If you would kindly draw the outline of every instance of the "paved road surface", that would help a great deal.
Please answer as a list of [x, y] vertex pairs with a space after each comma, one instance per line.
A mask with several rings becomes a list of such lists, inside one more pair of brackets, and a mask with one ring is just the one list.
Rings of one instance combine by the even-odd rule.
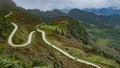
[[[37, 27], [37, 31], [42, 33], [42, 37], [45, 42], [49, 45], [63, 54], [71, 59], [75, 60], [79, 62], [87, 64], [93, 66], [97, 68], [102, 68], [97, 65], [90, 62], [89, 62], [82, 60], [76, 58], [72, 56], [66, 52], [59, 48], [47, 41], [45, 34], [45, 32], [43, 31], [38, 28]], [[12, 26], [13, 24], [15, 28], [14, 29], [10, 35], [8, 39], [8, 44], [15, 47], [21, 47], [29, 45], [31, 42], [33, 33], [35, 33], [35, 31], [30, 32], [29, 37], [28, 35], [28, 40], [25, 44], [17, 45], [12, 42], [12, 39], [14, 35], [18, 28], [18, 26], [14, 23], [12, 21]], [[10, 12], [9, 14], [4, 17], [6, 17], [10, 16], [13, 12]]]
[[35, 31], [30, 32], [29, 36], [28, 37], [28, 41], [26, 43], [19, 45], [14, 44], [12, 41], [12, 39], [14, 35], [18, 28], [18, 27], [15, 23], [11, 23], [13, 24], [15, 28], [14, 29], [10, 35], [8, 39], [8, 44], [15, 47], [20, 47], [29, 45], [31, 42], [33, 33], [35, 33]]
[[46, 33], [38, 28], [37, 31], [42, 33], [42, 37], [45, 42], [49, 45], [63, 54], [68, 57], [79, 62], [87, 64], [93, 66], [97, 68], [102, 68], [98, 66], [97, 65], [89, 62], [78, 59], [72, 56], [66, 52], [62, 50], [54, 45], [47, 41], [45, 34]]

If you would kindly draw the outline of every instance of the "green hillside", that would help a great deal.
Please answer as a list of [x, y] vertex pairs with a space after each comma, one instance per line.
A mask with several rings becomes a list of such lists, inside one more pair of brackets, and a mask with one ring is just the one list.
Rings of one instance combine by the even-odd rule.
[[[72, 26], [68, 28], [70, 29], [68, 30], [70, 30], [72, 35], [83, 42], [85, 43], [83, 44], [89, 43], [90, 46], [84, 46], [84, 50], [88, 53], [91, 53], [105, 57], [109, 59], [111, 59], [115, 61], [119, 64], [120, 55], [119, 44], [120, 40], [119, 42], [119, 17], [120, 15], [104, 16], [98, 16], [93, 13], [85, 12], [81, 10], [77, 9], [73, 9], [67, 14], [66, 15], [68, 16], [63, 16], [60, 14], [58, 14], [62, 16], [59, 16], [65, 18], [63, 17], [73, 18], [73, 19], [78, 21], [77, 23], [75, 22], [71, 24], [72, 23], [68, 23]], [[42, 14], [45, 15], [47, 14]], [[82, 26], [83, 28], [80, 27]], [[57, 16], [56, 18], [58, 18]], [[44, 21], [46, 21], [45, 19]], [[81, 31], [83, 32], [80, 32]]]
[[[43, 12], [36, 10], [27, 10], [23, 8], [19, 7], [18, 8], [12, 0], [0, 0], [0, 68], [32, 68], [36, 67], [45, 68], [96, 68], [95, 67], [87, 64], [81, 63], [76, 61], [77, 58], [89, 62], [93, 63], [103, 68], [119, 68], [120, 62], [120, 52], [119, 47], [120, 49], [119, 43], [120, 39], [119, 38], [119, 25], [116, 29], [112, 24], [114, 23], [108, 25], [109, 20], [107, 20], [111, 17], [105, 17], [105, 21], [100, 17], [92, 13], [88, 13], [83, 11], [77, 10], [72, 10], [67, 14], [63, 13], [57, 9], [52, 11]], [[18, 29], [15, 34], [13, 38], [13, 43], [17, 45], [18, 44], [23, 44], [27, 42], [28, 36], [31, 31], [35, 31], [35, 32], [32, 37], [32, 41], [29, 45], [22, 47], [15, 47], [11, 46], [8, 42], [8, 39], [11, 33], [15, 27], [10, 23], [13, 22], [18, 26]], [[38, 28], [46, 33], [46, 37], [49, 42], [61, 49], [66, 53], [68, 53], [76, 58], [73, 60], [63, 54], [46, 43], [42, 38], [43, 37], [41, 33], [37, 31], [37, 27]], [[11, 11], [13, 12], [9, 17], [5, 18], [4, 16], [10, 13]], [[35, 26], [38, 25], [40, 26]]]

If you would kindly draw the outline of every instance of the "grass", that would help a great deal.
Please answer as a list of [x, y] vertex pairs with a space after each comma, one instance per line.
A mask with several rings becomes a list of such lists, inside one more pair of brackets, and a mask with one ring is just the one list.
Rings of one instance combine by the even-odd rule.
[[82, 56], [80, 54], [80, 50], [72, 47], [67, 47], [68, 49], [68, 53], [72, 55], [73, 56], [78, 57]]
[[[8, 56], [10, 54], [14, 53], [18, 54], [19, 57], [21, 54], [21, 58], [23, 58], [19, 60], [24, 60], [25, 63], [27, 63], [27, 65], [31, 67], [29, 67], [25, 67], [28, 68], [32, 67], [31, 66], [32, 65], [33, 58], [36, 58], [44, 60], [42, 61], [46, 63], [48, 62], [48, 61], [52, 62], [49, 64], [54, 65], [53, 63], [54, 63], [58, 64], [56, 65], [59, 66], [63, 64], [59, 62], [62, 61], [58, 59], [61, 59], [61, 57], [59, 58], [56, 57], [61, 56], [62, 56], [62, 60], [63, 59], [65, 58], [66, 59], [67, 57], [62, 55], [60, 52], [52, 48], [45, 43], [41, 37], [40, 33], [39, 35], [36, 35], [37, 33], [33, 35], [33, 39], [30, 45], [30, 46], [23, 47], [19, 48], [9, 47], [1, 47], [1, 49], [5, 52], [1, 54], [3, 55], [7, 55]], [[32, 29], [27, 28], [29, 26], [27, 25], [24, 25], [24, 23], [18, 24], [18, 23], [16, 24], [20, 26], [13, 39], [14, 40], [13, 42], [17, 44], [20, 44], [26, 42], [26, 40], [28, 37], [29, 32], [33, 29], [30, 25], [29, 27], [31, 27]], [[56, 28], [57, 26], [58, 30], [62, 31], [60, 30], [64, 30], [66, 29], [65, 26], [67, 25], [61, 24], [59, 25], [53, 26], [49, 25], [45, 26], [45, 29], [48, 34], [51, 34]], [[74, 60], [70, 61], [68, 58], [67, 61], [65, 64], [67, 65], [68, 62], [71, 68], [76, 68], [76, 66], [78, 66], [80, 66], [72, 61]], [[73, 48], [71, 48], [70, 47], [71, 53], [75, 53], [76, 56], [78, 54], [78, 50]], [[45, 65], [41, 65], [43, 66], [39, 68], [47, 68], [46, 66], [48, 65], [46, 64]], [[56, 40], [52, 41], [55, 42], [56, 44], [60, 43], [58, 44], [62, 44]], [[88, 65], [80, 63], [86, 67], [90, 67]], [[32, 23], [28, 23], [28, 24], [32, 25], [33, 21]], [[50, 60], [46, 58], [50, 58], [52, 60]], [[60, 68], [62, 67], [54, 67], [56, 68]], [[69, 62], [73, 62], [74, 63], [69, 63]], [[8, 44], [5, 45], [9, 46]], [[64, 45], [63, 50], [65, 47]], [[6, 50], [3, 49], [7, 48], [6, 49]], [[63, 62], [65, 62], [64, 59]], [[2, 46], [4, 46], [3, 44]], [[44, 54], [45, 52], [45, 56]], [[24, 19], [23, 20], [24, 22]], [[61, 45], [60, 46], [61, 48]], [[78, 68], [80, 67], [77, 67]]]
[[1, 47], [0, 45], [0, 52], [5, 49], [6, 49], [6, 45], [2, 45]]
[[27, 30], [25, 26], [19, 25], [18, 28], [17, 32], [16, 30], [14, 37], [13, 35], [13, 42], [16, 44], [21, 44], [26, 43], [27, 39], [28, 39], [29, 31], [30, 30]]
[[[80, 58], [81, 57], [80, 50], [76, 48], [73, 48], [73, 47], [67, 47], [62, 44], [62, 43], [56, 40], [55, 37], [53, 35], [54, 34], [54, 30], [55, 30], [56, 26], [46, 25], [45, 26], [42, 26], [42, 28], [40, 28], [46, 32], [47, 35], [46, 37], [47, 37], [47, 40], [55, 45], [61, 49], [73, 56], [75, 56], [75, 57]], [[61, 53], [57, 51], [55, 51], [55, 54], [60, 57], [63, 57]], [[57, 25], [57, 27], [61, 27], [62, 28], [62, 26], [61, 25]], [[66, 29], [63, 27], [63, 29]], [[68, 49], [67, 51], [66, 49]], [[64, 26], [66, 26], [64, 25]]]
[[[42, 30], [44, 30], [46, 32], [47, 36], [46, 36], [48, 41], [52, 43], [61, 49], [65, 51], [74, 56], [80, 56], [80, 51], [79, 50], [75, 48], [67, 47], [63, 46], [63, 44], [55, 39], [55, 37], [51, 34], [54, 34], [54, 30], [59, 27], [61, 27], [61, 25], [56, 26], [48, 25], [44, 25], [46, 26], [42, 26]], [[56, 55], [61, 56], [61, 53], [60, 53], [56, 51], [55, 50]], [[68, 48], [69, 50], [68, 51], [64, 48]]]
[[107, 45], [109, 39], [98, 39], [97, 42], [99, 45]]
[[53, 30], [57, 30], [56, 29], [59, 31], [62, 31], [60, 30], [62, 29], [57, 26], [48, 25], [44, 25], [40, 28], [45, 28]]
[[36, 68], [49, 68], [46, 66], [42, 66], [40, 67], [33, 67]]
[[46, 25], [42, 26], [42, 28], [46, 28], [54, 30], [58, 27], [56, 26], [49, 25]]
[[54, 30], [46, 28], [41, 28], [44, 32], [45, 30], [47, 40], [51, 43], [52, 43], [58, 47], [64, 50], [64, 48], [65, 48], [61, 42], [57, 41], [53, 35], [54, 35]]
[[83, 58], [92, 62], [103, 64], [108, 65], [112, 65], [112, 62], [109, 60], [99, 56], [92, 56], [88, 57], [85, 57]]
[[56, 31], [56, 30], [61, 33], [63, 31], [65, 34], [67, 31], [67, 29], [66, 24], [53, 25], [45, 25], [45, 24], [40, 27], [43, 29], [48, 29]]
[[[45, 25], [44, 28], [41, 29], [43, 30], [47, 33], [47, 37], [48, 41], [49, 41], [55, 45], [68, 53], [77, 58], [83, 57], [80, 53], [80, 50], [72, 47], [68, 47], [64, 46], [63, 45], [62, 43], [56, 40], [52, 34], [54, 34], [54, 31], [56, 27], [57, 26]], [[85, 60], [87, 60], [91, 62], [100, 63], [98, 64], [112, 65], [112, 63], [110, 63], [111, 61], [101, 57], [97, 56], [92, 56], [90, 57], [84, 57]], [[101, 40], [96, 41], [99, 42], [101, 44], [103, 44], [107, 42], [107, 40], [105, 41], [101, 39]], [[62, 54], [56, 51], [55, 50], [55, 54], [60, 57], [62, 57]], [[66, 49], [67, 47], [67, 51]], [[59, 27], [60, 27], [60, 26], [59, 25]]]
[[[47, 40], [51, 42], [52, 43], [53, 43], [58, 47], [72, 55], [76, 57], [77, 55], [77, 57], [82, 56], [80, 54], [80, 50], [75, 48], [69, 47], [67, 47], [68, 48], [68, 52], [66, 49], [65, 50], [66, 46], [63, 46], [63, 44], [55, 39], [55, 37], [51, 34], [53, 34], [55, 29], [57, 28], [55, 27], [59, 28], [59, 30], [65, 29], [65, 28], [59, 25], [58, 26], [46, 25], [41, 28], [41, 29], [45, 31], [47, 34]], [[42, 54], [42, 52], [47, 53], [46, 49], [47, 50], [49, 49], [49, 50], [52, 49], [53, 49], [54, 54], [55, 54], [56, 57], [62, 58], [66, 58], [64, 55], [59, 52], [60, 51], [55, 50], [47, 45], [43, 40], [41, 37], [41, 34], [39, 38], [38, 35], [34, 40], [33, 38], [34, 42], [33, 40], [32, 43], [30, 47], [31, 48], [37, 52], [39, 55], [40, 51]], [[97, 56], [93, 56], [91, 57], [85, 57], [86, 60], [97, 63], [107, 64], [111, 65], [111, 63], [109, 63], [109, 61], [101, 57]], [[25, 34], [21, 34], [24, 35], [23, 37], [27, 35], [28, 32], [21, 32]], [[48, 68], [45, 66], [41, 66], [43, 67], [39, 67], [42, 68]], [[41, 42], [36, 41], [38, 40]], [[45, 49], [43, 48], [44, 46], [45, 48]], [[18, 35], [17, 33], [16, 36]], [[24, 37], [23, 39], [25, 39]]]

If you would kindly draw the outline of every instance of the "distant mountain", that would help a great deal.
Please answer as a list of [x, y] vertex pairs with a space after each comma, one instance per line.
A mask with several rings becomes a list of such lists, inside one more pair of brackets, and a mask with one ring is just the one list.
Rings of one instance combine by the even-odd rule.
[[[119, 30], [120, 32], [119, 26], [120, 28], [120, 15], [112, 15], [108, 16], [98, 15], [92, 12], [89, 12], [78, 9], [72, 9], [67, 13], [65, 13], [57, 9], [56, 9], [52, 11], [48, 11], [44, 12], [37, 9], [31, 10], [33, 9], [29, 9], [28, 12], [33, 14], [39, 18], [43, 20], [47, 23], [50, 22], [49, 26], [48, 24], [47, 26], [43, 21], [43, 29], [47, 32], [51, 34], [49, 35], [47, 35], [59, 40], [58, 43], [60, 40], [60, 43], [66, 46], [73, 46], [74, 43], [76, 46], [76, 42], [71, 38], [73, 37], [78, 40], [79, 38], [79, 42], [83, 41], [84, 43], [77, 45], [80, 46], [83, 44], [83, 49], [86, 53], [90, 53], [94, 55], [95, 54], [100, 55], [107, 58], [112, 59], [118, 63], [120, 64], [120, 48], [119, 44], [120, 40], [119, 37], [120, 33]], [[21, 21], [24, 22], [26, 24], [28, 22], [34, 23], [30, 21], [27, 21], [27, 19], [24, 14], [21, 17], [21, 14], [18, 15], [20, 15], [19, 18], [16, 14], [16, 17], [13, 16], [13, 18], [17, 18], [16, 20], [19, 20], [20, 17], [20, 23]], [[110, 66], [105, 68], [116, 68]], [[43, 46], [44, 46], [44, 44], [40, 42]], [[66, 50], [70, 50], [72, 49], [67, 49], [66, 47]], [[74, 42], [72, 45], [71, 42]], [[25, 25], [25, 27], [29, 27], [27, 26]], [[56, 23], [57, 23], [59, 24], [56, 25]], [[25, 17], [25, 19], [21, 19], [24, 18]], [[54, 41], [53, 38], [52, 41]], [[84, 45], [87, 44], [89, 44], [88, 45]], [[117, 24], [117, 29], [116, 27]], [[51, 31], [54, 30], [56, 31]], [[92, 43], [90, 44], [87, 43]], [[115, 67], [118, 68], [120, 67]], [[21, 12], [23, 13], [25, 12]], [[30, 17], [29, 15], [28, 17]], [[57, 42], [56, 44], [58, 44]], [[98, 62], [100, 62], [99, 60]], [[114, 66], [116, 66], [115, 64]], [[54, 23], [55, 22], [55, 25]], [[23, 26], [23, 23], [22, 24]], [[69, 41], [70, 40], [72, 41]]]
[[[48, 16], [50, 17], [48, 18], [49, 17], [45, 17], [45, 19], [42, 19], [45, 20], [46, 19], [48, 22], [47, 18], [48, 20], [50, 18], [51, 20], [51, 21], [58, 17], [63, 16], [67, 16], [73, 18], [73, 19], [83, 21], [88, 23], [93, 24], [99, 27], [105, 28], [106, 27], [107, 28], [112, 27], [116, 27], [116, 25], [120, 25], [120, 18], [119, 20], [120, 16], [120, 15], [116, 15], [118, 14], [109, 16], [99, 15], [101, 16], [94, 14], [96, 13], [91, 12], [87, 12], [79, 9], [71, 9], [68, 13], [64, 13], [59, 10], [56, 11], [56, 14], [54, 14], [55, 10], [53, 11], [49, 11], [51, 15], [46, 14], [49, 12], [44, 13], [46, 12], [42, 13], [41, 18], [44, 16]], [[41, 14], [39, 13], [35, 14], [37, 15]]]
[[[0, 68], [31, 68], [35, 67], [52, 68], [71, 68], [69, 67], [78, 68], [83, 67], [88, 68], [92, 68], [92, 66], [85, 64], [73, 61], [69, 59], [62, 54], [58, 51], [51, 47], [46, 44], [41, 37], [41, 34], [36, 31], [36, 25], [38, 25], [42, 26], [46, 25], [45, 29], [47, 29], [48, 31], [45, 30], [45, 33], [52, 38], [48, 40], [55, 41], [61, 45], [62, 45], [62, 48], [60, 49], [66, 49], [70, 54], [74, 51], [77, 51], [79, 56], [81, 56], [81, 54], [79, 54], [84, 52], [79, 51], [83, 49], [81, 44], [83, 43], [76, 40], [78, 39], [75, 38], [71, 39], [65, 36], [64, 34], [64, 33], [67, 29], [67, 23], [65, 24], [61, 24], [58, 26], [48, 25], [41, 20], [41, 17], [43, 20], [50, 21], [51, 21], [58, 17], [67, 15], [56, 9], [52, 11], [42, 12], [38, 10], [33, 11], [40, 16], [34, 15], [29, 12], [26, 9], [19, 7], [18, 8], [12, 0], [0, 0], [0, 56]], [[13, 47], [8, 44], [8, 38], [14, 28], [14, 26], [10, 23], [13, 22], [17, 25], [18, 25], [18, 29], [15, 34], [12, 40], [14, 43], [15, 44], [21, 44], [26, 42], [31, 31], [35, 31], [34, 37], [32, 38], [33, 42], [30, 44], [29, 45], [31, 46], [21, 47]], [[79, 37], [83, 40], [86, 41], [87, 36], [85, 32], [77, 23], [71, 22], [72, 23], [68, 25], [71, 26], [72, 26], [73, 29], [69, 28], [69, 32], [72, 32], [72, 34]], [[5, 18], [4, 16], [11, 12], [11, 11], [13, 12], [9, 17]], [[60, 32], [55, 32], [54, 28], [56, 28], [56, 27], [60, 29]], [[50, 29], [49, 26], [52, 26], [53, 28], [54, 29]], [[76, 25], [79, 27], [78, 29], [76, 26]], [[61, 32], [62, 30], [62, 34], [61, 36]], [[72, 54], [77, 53], [75, 52]], [[74, 32], [71, 31], [74, 30]], [[44, 26], [43, 29], [44, 31]], [[73, 23], [74, 25], [73, 27]], [[63, 34], [64, 36], [62, 36]], [[53, 43], [54, 45], [54, 42]]]
[[38, 17], [42, 19], [43, 20], [47, 21], [48, 22], [52, 21], [58, 17], [62, 16], [66, 16], [66, 14], [57, 9], [55, 9], [52, 11], [48, 11], [44, 12], [37, 9], [30, 10], [29, 8], [28, 12], [29, 12], [36, 15]]
[[90, 12], [86, 12], [82, 10], [78, 9], [71, 9], [68, 13], [69, 16], [77, 20], [79, 20], [89, 23], [96, 25], [99, 25], [100, 24], [100, 20], [99, 16], [98, 16], [95, 14]]
[[77, 20], [81, 20], [85, 22], [93, 24], [99, 27], [103, 27], [101, 28], [108, 27], [106, 28], [111, 27], [116, 27], [116, 25], [120, 25], [120, 15], [116, 15], [118, 14], [109, 16], [100, 15], [100, 16], [95, 14], [95, 13], [90, 12], [86, 12], [79, 9], [71, 9], [73, 10], [69, 11], [68, 15], [73, 18]]
[[27, 11], [35, 15], [43, 20], [47, 22], [50, 22], [59, 17], [63, 16], [67, 16], [79, 21], [83, 21], [88, 23], [93, 24], [101, 28], [107, 27], [107, 28], [111, 27], [115, 27], [116, 25], [120, 25], [120, 15], [109, 15], [111, 16], [100, 15], [100, 16], [92, 12], [88, 12], [78, 9], [71, 9], [68, 13], [64, 13], [57, 9], [53, 10], [54, 11], [49, 11], [45, 12], [35, 9], [33, 10], [29, 10]]
[[60, 10], [64, 13], [67, 13], [71, 10], [69, 9], [62, 9]]
[[120, 9], [115, 8], [111, 7], [107, 8], [103, 8], [99, 9], [91, 8], [93, 9], [82, 9], [87, 12], [92, 12], [98, 15], [104, 15], [108, 16], [118, 14], [120, 14]]

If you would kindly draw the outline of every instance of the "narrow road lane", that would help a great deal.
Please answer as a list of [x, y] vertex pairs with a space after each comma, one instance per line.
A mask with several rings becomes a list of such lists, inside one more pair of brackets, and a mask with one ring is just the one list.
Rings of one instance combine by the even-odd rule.
[[35, 33], [35, 31], [30, 32], [29, 36], [28, 37], [28, 41], [26, 43], [19, 45], [15, 45], [12, 41], [12, 39], [14, 35], [18, 28], [18, 26], [14, 23], [12, 23], [14, 26], [15, 27], [8, 39], [8, 44], [15, 47], [20, 47], [29, 45], [31, 42], [33, 33]]
[[[69, 57], [69, 58], [77, 61], [82, 63], [86, 63], [85, 64], [93, 66], [97, 68], [101, 68], [101, 67], [97, 65], [90, 62], [89, 62], [82, 60], [76, 58], [72, 56], [66, 52], [59, 48], [47, 41], [45, 34], [45, 32], [41, 30], [38, 28], [37, 27], [37, 31], [42, 33], [42, 37], [45, 42], [46, 43], [52, 47], [60, 52], [67, 57]], [[18, 26], [14, 23], [12, 21], [12, 26], [13, 24], [15, 28], [14, 29], [10, 35], [8, 39], [8, 44], [15, 47], [21, 47], [29, 45], [31, 42], [33, 33], [35, 33], [35, 31], [30, 32], [29, 37], [28, 35], [28, 40], [25, 44], [17, 45], [12, 42], [12, 39], [18, 28]], [[12, 14], [14, 12], [10, 12], [9, 14], [4, 17], [6, 18]]]
[[52, 47], [60, 52], [64, 55], [70, 58], [71, 59], [75, 60], [79, 62], [87, 64], [93, 66], [97, 68], [102, 68], [97, 65], [90, 62], [84, 61], [76, 58], [72, 56], [66, 52], [59, 48], [47, 41], [45, 34], [46, 33], [38, 28], [37, 31], [42, 33], [42, 37], [45, 42]]
[[[19, 45], [14, 44], [12, 41], [12, 39], [18, 28], [18, 26], [14, 23], [12, 21], [12, 24], [15, 28], [14, 29], [10, 35], [8, 39], [8, 44], [15, 47], [21, 47], [29, 45], [31, 42], [33, 33], [35, 33], [35, 31], [30, 32], [29, 36], [28, 37], [28, 41], [26, 43]], [[10, 16], [12, 14], [13, 14], [12, 10], [10, 13], [3, 17], [5, 17], [6, 18]]]

